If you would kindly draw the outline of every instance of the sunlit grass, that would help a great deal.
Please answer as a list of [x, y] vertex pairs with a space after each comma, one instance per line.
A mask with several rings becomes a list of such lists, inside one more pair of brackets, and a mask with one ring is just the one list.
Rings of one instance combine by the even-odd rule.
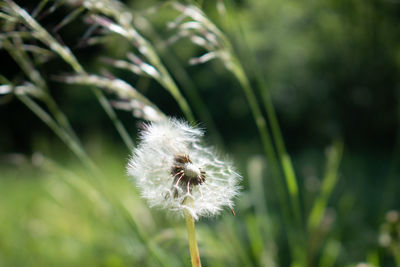
[[[134, 146], [134, 133], [128, 133], [114, 109], [129, 111], [140, 120], [156, 121], [167, 117], [144, 92], [106, 70], [101, 69], [89, 74], [74, 52], [56, 37], [58, 32], [74, 20], [83, 19], [88, 29], [81, 41], [89, 46], [110, 39], [117, 48], [120, 42], [129, 47], [121, 58], [114, 58], [104, 55], [101, 61], [109, 67], [127, 71], [136, 78], [152, 80], [168, 92], [181, 112], [191, 123], [195, 123], [196, 115], [209, 126], [210, 134], [223, 142], [213, 118], [183, 65], [176, 61], [175, 56], [165, 51], [183, 39], [201, 47], [205, 54], [187, 59], [188, 64], [206, 63], [212, 59], [219, 59], [226, 71], [242, 90], [252, 116], [252, 121], [259, 131], [261, 149], [256, 143], [234, 144], [229, 147], [244, 177], [242, 195], [237, 201], [236, 217], [227, 211], [219, 218], [199, 222], [197, 231], [200, 252], [204, 266], [344, 266], [355, 266], [360, 262], [367, 262], [371, 266], [400, 263], [400, 252], [396, 212], [390, 212], [380, 232], [377, 225], [385, 221], [383, 214], [388, 210], [374, 212], [378, 216], [373, 227], [357, 211], [369, 208], [370, 191], [364, 188], [348, 189], [348, 185], [358, 185], [347, 181], [356, 173], [358, 154], [346, 157], [346, 143], [341, 140], [332, 140], [325, 154], [318, 150], [317, 156], [289, 155], [281, 132], [269, 89], [256, 64], [251, 51], [244, 44], [238, 54], [236, 46], [224, 31], [230, 30], [214, 23], [199, 3], [180, 3], [172, 1], [143, 11], [134, 11], [117, 1], [84, 1], [85, 6], [79, 1], [65, 1], [72, 10], [51, 30], [41, 23], [39, 14], [51, 13], [65, 3], [41, 1], [35, 10], [29, 12], [10, 0], [0, 2], [0, 17], [1, 23], [0, 44], [20, 68], [21, 74], [11, 77], [0, 76], [1, 94], [14, 96], [36, 115], [66, 146], [54, 145], [60, 154], [55, 155], [48, 151], [31, 155], [7, 154], [2, 157], [0, 168], [0, 265], [9, 266], [141, 266], [190, 266], [184, 222], [148, 207], [125, 174], [127, 154]], [[49, 87], [50, 82], [62, 82], [74, 87], [78, 85], [88, 86], [109, 118], [125, 145], [125, 149], [101, 147], [95, 139], [84, 143], [76, 133], [67, 117], [52, 96], [53, 88]], [[150, 18], [165, 10], [173, 14], [174, 20], [163, 22], [171, 35], [163, 40], [152, 27]], [[53, 58], [58, 58], [72, 73], [46, 73], [40, 68]], [[229, 6], [225, 14], [232, 21], [239, 18], [233, 6]], [[66, 156], [66, 148], [70, 149], [80, 161]], [[388, 199], [392, 199], [397, 190], [390, 188]], [[240, 62], [244, 55], [252, 63]], [[240, 29], [235, 33], [244, 40], [246, 36], [239, 33]], [[343, 161], [347, 172], [341, 175]], [[94, 35], [91, 31], [95, 28], [101, 29]], [[220, 0], [219, 9], [224, 5]]]
[[[67, 160], [62, 166], [38, 154], [30, 158], [19, 155], [9, 155], [8, 161], [18, 157], [21, 161], [1, 166], [2, 176], [0, 183], [1, 222], [0, 237], [1, 263], [6, 266], [22, 264], [41, 265], [59, 265], [68, 266], [78, 264], [113, 266], [137, 265], [143, 263], [147, 266], [189, 266], [189, 254], [180, 252], [187, 249], [186, 233], [184, 227], [184, 222], [157, 210], [150, 210], [141, 198], [133, 185], [125, 175], [124, 162], [116, 152], [111, 150], [100, 154], [108, 156], [96, 157], [96, 161], [101, 165], [102, 175], [98, 177], [92, 177], [76, 162]], [[237, 266], [253, 264], [253, 260], [241, 240], [241, 231], [265, 231], [261, 221], [255, 222], [252, 214], [247, 220], [247, 229], [239, 222], [246, 217], [247, 205], [239, 204], [236, 217], [231, 216], [229, 209], [224, 212], [222, 221], [216, 220], [199, 224], [199, 244], [206, 266], [219, 266], [227, 264]], [[258, 242], [254, 242], [254, 256], [259, 256], [263, 249], [263, 234], [251, 234], [252, 238], [262, 239]], [[149, 244], [155, 247], [158, 254], [163, 263], [158, 262], [149, 250]], [[135, 226], [133, 227], [125, 217], [121, 216], [124, 212], [125, 207]], [[252, 201], [245, 196], [241, 201], [248, 203]], [[237, 249], [241, 251], [238, 255], [234, 253]], [[252, 227], [258, 222], [258, 227]]]

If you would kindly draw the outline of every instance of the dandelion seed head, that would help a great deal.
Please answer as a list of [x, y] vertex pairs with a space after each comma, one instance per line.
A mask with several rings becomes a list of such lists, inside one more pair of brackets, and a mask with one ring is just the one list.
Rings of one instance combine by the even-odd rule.
[[[195, 219], [204, 216], [214, 216], [220, 213], [224, 207], [233, 208], [234, 204], [233, 200], [239, 193], [239, 183], [242, 177], [235, 171], [231, 162], [227, 160], [221, 160], [213, 148], [204, 146], [201, 140], [204, 134], [202, 130], [191, 126], [185, 122], [174, 119], [167, 119], [160, 122], [154, 122], [146, 125], [140, 136], [140, 142], [129, 161], [127, 168], [128, 175], [132, 177], [141, 193], [142, 197], [146, 199], [150, 206], [168, 210], [172, 214], [183, 216], [185, 211], [189, 211]], [[185, 200], [189, 198], [192, 200], [189, 205]]]

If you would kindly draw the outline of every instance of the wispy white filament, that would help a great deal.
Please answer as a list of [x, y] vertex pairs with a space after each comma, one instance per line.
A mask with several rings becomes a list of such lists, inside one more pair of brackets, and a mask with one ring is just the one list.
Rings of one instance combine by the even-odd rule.
[[[219, 214], [224, 207], [233, 208], [233, 200], [239, 193], [239, 183], [241, 176], [237, 174], [229, 161], [219, 159], [215, 152], [212, 148], [203, 146], [201, 139], [203, 135], [203, 131], [197, 128], [192, 127], [185, 122], [174, 119], [168, 119], [161, 122], [147, 124], [141, 134], [141, 139], [130, 160], [127, 169], [128, 174], [133, 178], [142, 195], [152, 207], [158, 207], [182, 216], [187, 209], [195, 219], [204, 216], [213, 216]], [[192, 163], [185, 164], [184, 169], [189, 175], [205, 171], [205, 183], [193, 186], [189, 193], [185, 187], [175, 184], [171, 169], [175, 162], [176, 155], [188, 155]], [[185, 204], [185, 198], [192, 198], [193, 201], [189, 201], [190, 205]], [[175, 191], [179, 193], [174, 195]]]

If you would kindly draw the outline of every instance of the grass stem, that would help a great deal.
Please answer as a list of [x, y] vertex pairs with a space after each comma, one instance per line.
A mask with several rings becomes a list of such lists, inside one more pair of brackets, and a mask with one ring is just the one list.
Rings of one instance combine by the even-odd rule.
[[93, 171], [97, 171], [97, 168], [86, 153], [70, 134], [69, 134], [53, 120], [49, 114], [47, 113], [37, 104], [29, 97], [24, 95], [17, 95], [18, 99], [23, 103], [35, 114], [47, 125], [51, 128], [56, 135], [63, 141], [88, 168]]
[[[14, 2], [10, 0], [6, 0], [8, 4], [15, 13], [18, 16], [22, 19], [23, 23], [31, 29], [35, 37], [39, 40], [48, 45], [50, 49], [61, 57], [76, 73], [81, 74], [85, 74], [86, 72], [68, 47], [61, 44], [52, 36], [32, 17], [23, 9]], [[113, 123], [116, 129], [120, 135], [127, 147], [130, 149], [133, 147], [133, 141], [129, 135], [125, 128], [118, 118], [116, 114], [108, 100], [103, 93], [103, 92], [96, 88], [91, 88], [91, 89], [98, 100], [102, 107]]]

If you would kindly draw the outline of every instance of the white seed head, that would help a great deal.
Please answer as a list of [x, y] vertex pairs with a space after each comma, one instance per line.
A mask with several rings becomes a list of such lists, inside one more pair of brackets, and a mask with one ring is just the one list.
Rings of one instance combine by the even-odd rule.
[[[165, 209], [174, 214], [183, 216], [186, 209], [196, 220], [202, 216], [213, 216], [219, 214], [224, 207], [233, 208], [234, 204], [233, 200], [239, 193], [239, 183], [242, 177], [236, 173], [230, 161], [220, 159], [212, 148], [204, 146], [201, 142], [203, 131], [184, 122], [172, 118], [163, 121], [147, 124], [141, 133], [140, 142], [129, 161], [127, 168], [128, 175], [132, 177], [140, 191], [143, 198], [147, 200], [150, 206]], [[191, 197], [190, 205], [184, 200]]]

